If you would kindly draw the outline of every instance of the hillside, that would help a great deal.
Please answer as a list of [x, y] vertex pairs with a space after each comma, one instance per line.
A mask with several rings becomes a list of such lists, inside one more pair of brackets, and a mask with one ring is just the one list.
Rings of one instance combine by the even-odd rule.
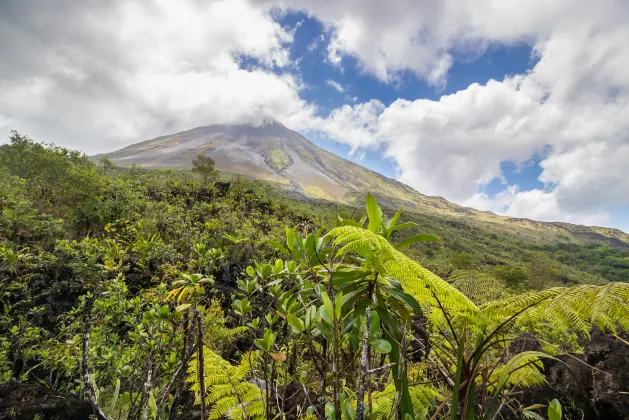
[[[370, 191], [381, 203], [394, 208], [403, 208], [417, 212], [464, 219], [471, 223], [478, 223], [491, 229], [507, 230], [516, 229], [532, 240], [558, 239], [567, 236], [583, 243], [602, 242], [621, 247], [629, 247], [629, 234], [616, 229], [582, 226], [560, 222], [548, 223], [502, 216], [456, 205], [441, 197], [426, 196], [406, 185], [377, 173], [320, 148], [296, 132], [277, 122], [271, 122], [259, 126], [243, 125], [210, 125], [134, 144], [106, 155], [119, 166], [129, 167], [135, 164], [147, 168], [168, 168], [183, 169], [190, 168], [192, 159], [200, 153], [215, 159], [217, 169], [241, 174], [252, 179], [267, 181], [289, 191], [294, 195], [314, 199], [322, 199], [345, 204], [355, 205]], [[96, 155], [91, 160], [99, 160], [103, 155]]]

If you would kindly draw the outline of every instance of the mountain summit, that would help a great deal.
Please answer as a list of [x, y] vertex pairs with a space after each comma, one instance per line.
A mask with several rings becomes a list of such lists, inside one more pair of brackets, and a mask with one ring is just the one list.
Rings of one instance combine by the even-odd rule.
[[144, 167], [167, 168], [190, 168], [192, 159], [200, 154], [214, 158], [217, 169], [241, 174], [248, 177], [269, 181], [278, 184], [304, 197], [326, 199], [350, 204], [357, 195], [363, 196], [368, 190], [378, 197], [411, 207], [425, 205], [450, 211], [469, 211], [439, 198], [427, 197], [407, 186], [340, 157], [317, 146], [296, 132], [275, 121], [271, 121], [258, 126], [248, 125], [211, 125], [138, 143], [106, 155], [120, 166], [140, 165]]
[[[547, 223], [524, 219], [506, 217], [457, 205], [442, 198], [423, 195], [410, 187], [338, 156], [317, 146], [298, 133], [271, 119], [260, 125], [210, 125], [134, 144], [106, 155], [119, 166], [139, 165], [149, 168], [169, 168], [180, 169], [191, 168], [192, 159], [200, 154], [214, 158], [218, 170], [241, 174], [247, 177], [271, 182], [288, 190], [293, 194], [308, 198], [322, 199], [354, 205], [357, 199], [363, 200], [366, 193], [371, 192], [382, 204], [392, 207], [398, 207], [447, 216], [462, 217], [476, 222], [506, 225], [534, 232], [542, 231], [556, 235], [565, 234], [593, 239], [599, 237], [628, 245], [629, 235], [616, 229], [580, 226], [562, 222]], [[92, 156], [92, 160], [97, 160], [104, 155]]]

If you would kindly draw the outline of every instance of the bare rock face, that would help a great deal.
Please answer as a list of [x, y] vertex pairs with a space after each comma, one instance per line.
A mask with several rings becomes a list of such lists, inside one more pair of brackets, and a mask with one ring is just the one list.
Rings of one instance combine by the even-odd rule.
[[13, 381], [8, 383], [0, 384], [0, 420], [31, 420], [35, 418], [43, 420], [88, 420], [93, 413], [90, 404], [73, 395], [60, 393], [39, 385], [21, 383]]
[[[585, 344], [583, 355], [563, 355], [558, 357], [559, 361], [549, 359], [544, 361], [544, 373], [548, 384], [542, 387], [526, 389], [520, 400], [523, 406], [535, 404], [546, 404], [556, 397], [562, 404], [565, 419], [602, 420], [620, 420], [629, 419], [629, 345], [610, 334], [605, 334], [597, 329], [592, 332], [591, 341]], [[531, 336], [520, 342], [532, 343]]]

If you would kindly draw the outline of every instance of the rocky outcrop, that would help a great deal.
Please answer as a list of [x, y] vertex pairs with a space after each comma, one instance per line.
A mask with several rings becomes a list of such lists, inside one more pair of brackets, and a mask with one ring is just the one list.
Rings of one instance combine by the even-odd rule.
[[0, 420], [31, 420], [35, 418], [42, 420], [88, 420], [93, 413], [89, 404], [70, 394], [61, 394], [45, 387], [38, 385], [13, 382], [0, 384]]
[[[546, 404], [554, 398], [560, 399], [563, 407], [564, 419], [603, 420], [620, 420], [629, 419], [629, 345], [610, 334], [605, 334], [596, 329], [591, 336], [591, 340], [584, 345], [583, 355], [560, 355], [557, 360], [548, 359], [544, 361], [544, 372], [547, 382], [545, 386], [525, 390], [520, 400], [522, 407], [538, 403]], [[524, 350], [536, 349], [531, 336], [526, 338], [527, 345], [532, 347]]]

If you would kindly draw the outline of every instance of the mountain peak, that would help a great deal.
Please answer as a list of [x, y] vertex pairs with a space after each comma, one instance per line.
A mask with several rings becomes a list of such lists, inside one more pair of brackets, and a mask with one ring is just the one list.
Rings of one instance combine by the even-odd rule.
[[241, 174], [249, 177], [272, 182], [285, 187], [304, 197], [323, 199], [347, 203], [353, 202], [354, 198], [369, 191], [385, 200], [389, 198], [415, 203], [407, 195], [423, 196], [407, 186], [333, 154], [318, 147], [295, 131], [291, 130], [273, 118], [265, 118], [258, 124], [232, 124], [210, 125], [142, 142], [108, 154], [109, 158], [121, 166], [141, 165], [147, 167], [190, 168], [193, 157], [199, 154], [210, 156], [215, 160], [217, 169]]
[[[257, 124], [227, 124], [206, 126], [138, 143], [108, 154], [109, 158], [120, 166], [140, 165], [145, 167], [182, 169], [189, 168], [194, 157], [200, 154], [211, 157], [215, 160], [217, 169], [272, 183], [288, 190], [294, 195], [314, 199], [323, 199], [348, 204], [356, 204], [357, 199], [363, 200], [366, 193], [371, 192], [381, 204], [390, 207], [413, 209], [425, 212], [475, 218], [482, 221], [507, 225], [517, 225], [535, 230], [543, 229], [554, 234], [566, 233], [602, 236], [624, 243], [629, 243], [629, 235], [612, 232], [603, 228], [588, 228], [556, 223], [547, 223], [504, 217], [488, 212], [483, 212], [457, 205], [443, 198], [426, 196], [406, 185], [377, 173], [320, 148], [299, 134], [270, 117]], [[97, 161], [102, 155], [91, 157]]]

